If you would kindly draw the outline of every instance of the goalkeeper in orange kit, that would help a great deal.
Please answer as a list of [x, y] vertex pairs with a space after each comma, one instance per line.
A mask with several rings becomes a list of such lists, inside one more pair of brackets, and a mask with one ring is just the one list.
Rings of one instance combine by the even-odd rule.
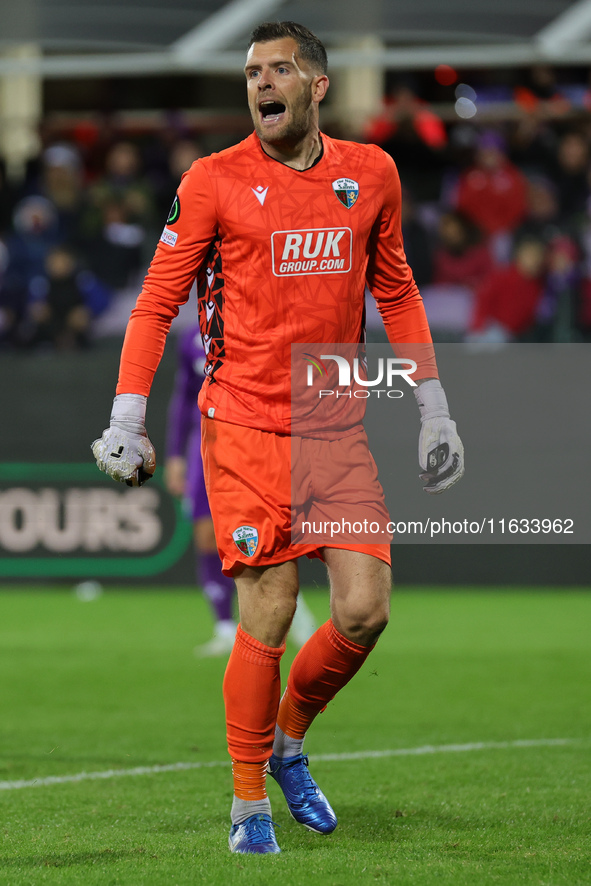
[[[359, 343], [363, 340], [364, 294], [366, 284], [377, 301], [391, 343], [399, 348], [431, 341], [423, 304], [404, 255], [400, 224], [400, 184], [393, 160], [377, 147], [332, 139], [319, 131], [319, 106], [328, 88], [326, 51], [318, 38], [300, 24], [282, 22], [259, 25], [251, 37], [245, 67], [248, 101], [256, 132], [235, 147], [196, 161], [184, 176], [126, 333], [110, 428], [92, 446], [100, 468], [118, 480], [139, 485], [154, 471], [155, 456], [145, 430], [146, 402], [170, 324], [197, 276], [201, 333], [207, 355], [206, 380], [199, 395], [205, 480], [224, 572], [236, 580], [240, 620], [224, 681], [228, 746], [232, 760], [234, 785], [229, 846], [234, 853], [279, 853], [266, 788], [267, 771], [279, 783], [294, 819], [315, 832], [328, 834], [338, 825], [335, 813], [309, 772], [303, 740], [315, 717], [362, 666], [388, 621], [391, 584], [389, 544], [350, 539], [334, 544], [312, 540], [293, 544], [292, 435], [290, 357], [292, 343]], [[427, 492], [441, 493], [463, 476], [463, 450], [428, 346], [426, 357], [418, 362], [416, 395], [421, 419], [419, 458]], [[326, 463], [345, 465], [353, 452], [362, 453], [357, 469], [325, 488], [335, 502], [359, 503], [359, 519], [388, 514], [354, 405], [343, 409], [337, 427], [311, 429], [314, 449]], [[299, 589], [296, 557], [319, 556], [326, 562], [331, 588], [331, 616], [298, 652], [281, 695], [279, 666]], [[315, 479], [298, 474], [297, 497]]]

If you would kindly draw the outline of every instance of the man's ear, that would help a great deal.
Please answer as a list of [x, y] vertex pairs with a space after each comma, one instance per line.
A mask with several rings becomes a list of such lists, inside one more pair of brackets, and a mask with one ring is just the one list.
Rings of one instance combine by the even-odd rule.
[[312, 96], [313, 100], [319, 103], [323, 100], [326, 95], [329, 85], [329, 80], [327, 76], [323, 74], [315, 77], [312, 83]]

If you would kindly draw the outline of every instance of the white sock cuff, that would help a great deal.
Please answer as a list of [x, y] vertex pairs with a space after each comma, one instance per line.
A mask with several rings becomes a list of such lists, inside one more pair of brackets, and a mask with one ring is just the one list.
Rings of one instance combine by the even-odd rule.
[[273, 754], [280, 759], [284, 759], [298, 756], [303, 753], [303, 749], [304, 739], [299, 739], [293, 738], [284, 733], [278, 725], [275, 726], [275, 737], [273, 747]]
[[271, 816], [271, 806], [268, 798], [257, 800], [245, 800], [238, 798], [234, 794], [231, 811], [231, 820], [233, 825], [239, 825], [253, 815], [265, 814]]

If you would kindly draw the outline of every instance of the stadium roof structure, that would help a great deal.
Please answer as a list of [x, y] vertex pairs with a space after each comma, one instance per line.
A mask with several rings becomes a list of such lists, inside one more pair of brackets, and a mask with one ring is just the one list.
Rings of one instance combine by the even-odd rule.
[[[0, 75], [31, 71], [48, 78], [202, 72], [238, 73], [243, 67], [246, 38], [253, 26], [264, 20], [290, 19], [306, 24], [326, 42], [331, 68], [369, 66], [391, 69], [420, 69], [442, 64], [470, 67], [530, 65], [536, 63], [569, 64], [591, 64], [591, 0], [433, 0], [99, 0], [0, 0]], [[36, 47], [36, 51], [23, 56], [13, 50], [26, 45]], [[374, 37], [373, 46], [363, 46], [363, 37]]]

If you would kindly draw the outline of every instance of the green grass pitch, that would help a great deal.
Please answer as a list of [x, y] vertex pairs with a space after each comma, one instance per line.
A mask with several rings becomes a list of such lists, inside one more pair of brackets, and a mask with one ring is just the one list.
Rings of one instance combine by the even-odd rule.
[[[392, 622], [360, 673], [314, 723], [307, 742], [312, 771], [338, 813], [339, 827], [329, 838], [312, 834], [291, 820], [276, 784], [269, 786], [282, 854], [271, 857], [235, 856], [227, 850], [231, 785], [226, 753], [221, 688], [224, 660], [197, 660], [192, 648], [209, 638], [211, 623], [204, 599], [188, 590], [161, 591], [109, 590], [93, 602], [81, 602], [70, 589], [0, 589], [0, 885], [53, 884], [94, 886], [171, 886], [189, 884], [217, 886], [363, 886], [369, 884], [476, 886], [576, 886], [591, 883], [591, 594], [584, 591], [400, 589], [393, 594]], [[329, 614], [326, 591], [307, 591], [306, 599], [320, 621]], [[295, 650], [288, 644], [283, 675]], [[65, 779], [99, 772], [109, 777]]]

